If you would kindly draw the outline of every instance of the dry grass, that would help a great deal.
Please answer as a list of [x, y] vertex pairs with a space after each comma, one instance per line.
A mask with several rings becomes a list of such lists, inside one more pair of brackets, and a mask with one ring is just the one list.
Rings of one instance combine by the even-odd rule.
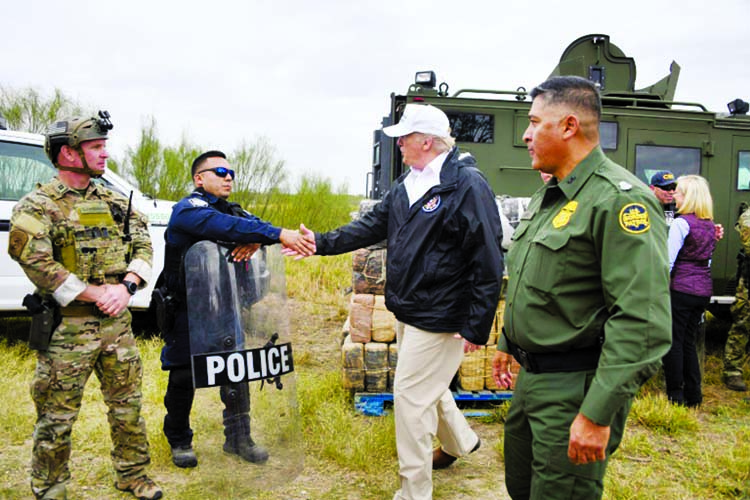
[[[138, 339], [145, 365], [143, 412], [149, 432], [153, 462], [149, 472], [165, 490], [165, 498], [197, 499], [210, 498], [277, 500], [377, 500], [391, 498], [399, 483], [392, 416], [366, 418], [355, 413], [350, 395], [341, 388], [339, 375], [341, 327], [346, 314], [349, 256], [316, 258], [286, 265], [300, 417], [298, 430], [285, 432], [300, 438], [286, 446], [305, 460], [298, 470], [275, 470], [273, 476], [264, 475], [264, 468], [243, 463], [222, 453], [221, 404], [216, 390], [201, 389], [193, 412], [194, 444], [201, 463], [197, 469], [181, 470], [171, 464], [169, 448], [161, 431], [166, 374], [159, 369], [160, 339], [147, 336]], [[740, 394], [726, 390], [720, 383], [720, 363], [715, 347], [707, 359], [703, 406], [696, 411], [673, 407], [662, 397], [658, 377], [648, 383], [634, 404], [622, 446], [612, 460], [605, 484], [605, 499], [741, 499], [750, 496], [750, 405]], [[0, 418], [0, 499], [30, 498], [28, 482], [34, 412], [28, 389], [34, 366], [34, 354], [18, 341], [27, 322], [8, 320], [0, 321], [0, 331], [6, 340], [0, 343], [0, 364], [5, 372], [0, 394], [4, 409]], [[74, 429], [70, 499], [118, 499], [133, 498], [112, 488], [113, 474], [109, 457], [110, 442], [103, 403], [94, 377], [87, 388], [80, 417]], [[508, 499], [503, 483], [502, 424], [507, 408], [500, 406], [492, 417], [473, 420], [472, 424], [484, 445], [475, 453], [446, 470], [434, 472], [435, 500]], [[269, 402], [256, 403], [254, 414], [273, 412], [277, 406]], [[260, 432], [271, 438], [276, 430], [267, 427]], [[275, 482], [276, 489], [264, 489]]]

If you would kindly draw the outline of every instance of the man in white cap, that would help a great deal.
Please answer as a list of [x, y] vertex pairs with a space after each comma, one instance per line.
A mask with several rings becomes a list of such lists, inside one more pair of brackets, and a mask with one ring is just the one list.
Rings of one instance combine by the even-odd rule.
[[[428, 105], [407, 104], [399, 124], [382, 129], [389, 137], [397, 137], [404, 164], [411, 167], [409, 172], [398, 178], [380, 203], [359, 219], [332, 231], [315, 235], [318, 255], [341, 254], [388, 239], [385, 304], [397, 319], [397, 339], [399, 354], [394, 383], [394, 409], [401, 484], [393, 500], [426, 500], [432, 498], [432, 469], [446, 467], [479, 448], [480, 440], [456, 405], [449, 387], [465, 353], [480, 348], [487, 342], [499, 299], [503, 270], [501, 223], [493, 192], [470, 154], [460, 154], [450, 133], [449, 120], [440, 109]], [[442, 445], [432, 451], [432, 442], [436, 435]]]

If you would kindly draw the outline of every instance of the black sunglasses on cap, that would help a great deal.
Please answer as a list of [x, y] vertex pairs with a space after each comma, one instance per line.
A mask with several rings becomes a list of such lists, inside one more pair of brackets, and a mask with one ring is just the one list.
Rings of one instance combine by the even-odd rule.
[[211, 168], [199, 171], [195, 175], [205, 172], [210, 171], [214, 172], [216, 175], [223, 178], [229, 175], [233, 181], [235, 178], [235, 171], [231, 169], [224, 167], [217, 167], [215, 168]]

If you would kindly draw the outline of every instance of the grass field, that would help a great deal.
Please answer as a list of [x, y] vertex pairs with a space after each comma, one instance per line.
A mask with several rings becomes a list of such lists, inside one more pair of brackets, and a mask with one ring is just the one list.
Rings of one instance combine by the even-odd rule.
[[[288, 306], [294, 352], [299, 421], [288, 427], [290, 452], [303, 455], [297, 468], [264, 470], [256, 465], [246, 464], [220, 452], [223, 440], [218, 390], [200, 389], [193, 412], [194, 444], [201, 464], [194, 470], [181, 470], [171, 465], [169, 448], [161, 432], [166, 374], [159, 369], [160, 340], [147, 332], [138, 339], [144, 363], [144, 413], [150, 438], [152, 457], [151, 475], [164, 489], [166, 498], [195, 499], [371, 500], [390, 499], [397, 488], [398, 476], [392, 416], [364, 417], [354, 412], [350, 393], [341, 388], [339, 347], [342, 324], [347, 314], [350, 256], [316, 258], [287, 263]], [[634, 404], [623, 444], [611, 461], [605, 485], [605, 499], [750, 499], [750, 405], [741, 394], [726, 390], [720, 382], [718, 346], [710, 342], [704, 381], [704, 404], [696, 411], [670, 405], [662, 394], [658, 377], [648, 382]], [[28, 387], [34, 368], [34, 353], [21, 341], [29, 324], [24, 320], [5, 319], [0, 324], [0, 365], [4, 371], [0, 393], [3, 409], [0, 418], [0, 499], [31, 498], [28, 483], [34, 413]], [[68, 494], [75, 499], [132, 499], [112, 488], [113, 474], [109, 457], [110, 444], [105, 406], [98, 391], [98, 381], [91, 377], [73, 436], [72, 479]], [[475, 453], [446, 470], [434, 472], [434, 499], [508, 499], [503, 483], [502, 431], [506, 406], [495, 407], [492, 416], [471, 420], [484, 445]], [[261, 420], [274, 406], [255, 402], [254, 418]], [[273, 429], [262, 432], [272, 440]]]

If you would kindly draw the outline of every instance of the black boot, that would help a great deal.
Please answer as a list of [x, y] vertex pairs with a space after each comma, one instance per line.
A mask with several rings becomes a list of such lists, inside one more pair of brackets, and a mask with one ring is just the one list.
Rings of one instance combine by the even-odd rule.
[[253, 463], [263, 463], [267, 461], [269, 457], [268, 451], [264, 448], [254, 443], [254, 442], [249, 436], [245, 439], [240, 441], [225, 441], [223, 448], [226, 453], [237, 455], [244, 460]]
[[197, 457], [191, 445], [186, 446], [177, 446], [171, 448], [172, 457], [172, 461], [177, 467], [184, 468], [189, 468], [196, 467], [198, 464]]
[[250, 418], [249, 413], [250, 405], [249, 388], [247, 384], [234, 384], [230, 386], [222, 386], [220, 392], [221, 398], [225, 405], [223, 416], [225, 438], [224, 451], [238, 456], [244, 460], [254, 463], [263, 463], [267, 461], [269, 456], [268, 451], [254, 442], [250, 434]]

